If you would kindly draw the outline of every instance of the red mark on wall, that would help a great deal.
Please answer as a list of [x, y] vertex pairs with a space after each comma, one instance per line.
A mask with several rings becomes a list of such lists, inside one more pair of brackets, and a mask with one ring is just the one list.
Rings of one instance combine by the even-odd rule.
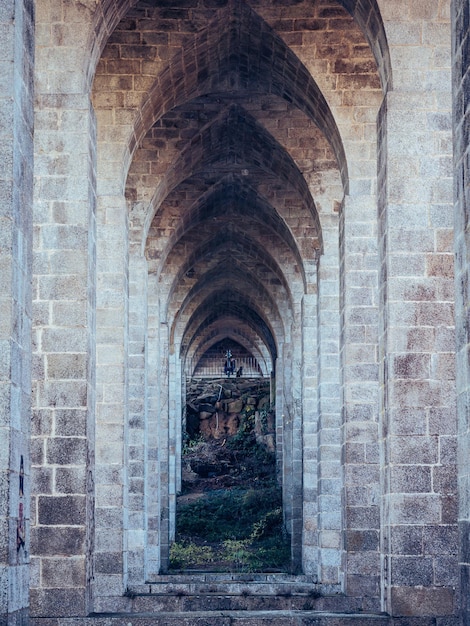
[[25, 543], [25, 530], [24, 507], [23, 501], [24, 493], [24, 465], [23, 456], [21, 456], [20, 464], [19, 481], [19, 506], [17, 524], [17, 550], [19, 551], [21, 547], [24, 547]]

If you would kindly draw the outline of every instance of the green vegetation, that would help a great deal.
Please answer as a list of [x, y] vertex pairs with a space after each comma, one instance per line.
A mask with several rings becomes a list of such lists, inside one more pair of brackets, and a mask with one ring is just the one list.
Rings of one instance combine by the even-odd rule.
[[[265, 385], [258, 393], [252, 388], [240, 397], [242, 407], [239, 413], [233, 413], [238, 429], [236, 434], [217, 439], [212, 436], [214, 430], [209, 421], [205, 422], [204, 435], [193, 425], [193, 433], [185, 435], [183, 450], [183, 487], [181, 497], [177, 500], [176, 539], [170, 549], [170, 568], [174, 570], [197, 569], [220, 571], [256, 572], [265, 571], [287, 571], [290, 561], [290, 540], [283, 523], [281, 490], [276, 479], [276, 460], [272, 444], [266, 443], [264, 434], [273, 432], [273, 408], [266, 403], [267, 390]], [[199, 388], [198, 392], [207, 404], [210, 400], [207, 391]], [[256, 410], [257, 399], [264, 398], [263, 408]], [[222, 418], [227, 417], [219, 405], [216, 410], [222, 411]], [[197, 397], [190, 406], [195, 407]]]
[[199, 546], [193, 543], [183, 542], [180, 543], [176, 542], [172, 544], [170, 551], [171, 568], [182, 569], [193, 567], [198, 564], [206, 565], [214, 561], [214, 550], [209, 546]]
[[262, 489], [242, 489], [222, 490], [210, 492], [200, 499], [181, 507], [177, 517], [177, 533], [178, 541], [173, 544], [170, 553], [170, 561], [172, 569], [200, 568], [224, 571], [246, 571], [281, 570], [286, 568], [290, 557], [290, 543], [283, 526], [280, 490], [273, 486]]
[[179, 508], [177, 519], [177, 531], [178, 535], [189, 537], [195, 536], [208, 541], [222, 541], [228, 539], [245, 539], [250, 537], [254, 527], [274, 508], [280, 507], [280, 492], [275, 486], [267, 489], [258, 490], [250, 489], [246, 490], [240, 489], [220, 490], [209, 492], [202, 498]]

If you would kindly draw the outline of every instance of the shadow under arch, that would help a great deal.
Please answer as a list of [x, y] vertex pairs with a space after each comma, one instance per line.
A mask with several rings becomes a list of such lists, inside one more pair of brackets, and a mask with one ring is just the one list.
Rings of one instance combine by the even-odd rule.
[[337, 160], [345, 192], [348, 190], [347, 164], [342, 140], [332, 113], [318, 86], [306, 68], [292, 51], [269, 25], [254, 11], [241, 0], [233, 0], [227, 8], [219, 11], [217, 17], [202, 31], [197, 33], [189, 44], [176, 53], [169, 64], [157, 77], [135, 120], [134, 128], [128, 146], [128, 160], [123, 165], [127, 167], [134, 151], [149, 128], [166, 112], [191, 99], [213, 92], [259, 92], [272, 93], [293, 104], [307, 115], [320, 129], [331, 144]]
[[[353, 18], [357, 22], [368, 42], [374, 55], [381, 80], [382, 88], [385, 93], [392, 85], [392, 74], [390, 53], [380, 9], [376, 0], [338, 0], [338, 2]], [[138, 4], [139, 0], [102, 0], [96, 8], [86, 48], [89, 52], [84, 73], [85, 81], [85, 89], [90, 92], [98, 63], [104, 48], [117, 25], [125, 16], [127, 12]], [[227, 0], [228, 6], [233, 0]]]
[[[267, 290], [261, 282], [253, 277], [249, 284], [245, 273], [239, 268], [235, 266], [222, 268], [216, 267], [205, 276], [203, 283], [197, 283], [188, 294], [175, 317], [172, 327], [170, 337], [174, 337], [175, 329], [179, 320], [183, 315], [186, 309], [197, 296], [201, 296], [205, 300], [209, 297], [213, 298], [213, 294], [221, 289], [225, 289], [225, 284], [237, 284], [237, 293], [252, 294], [253, 298], [257, 297], [257, 303], [261, 300], [271, 307], [271, 311], [275, 313], [276, 318], [282, 322], [282, 318], [276, 304]], [[197, 331], [193, 337], [198, 337]], [[193, 342], [191, 337], [189, 344]]]
[[181, 355], [184, 355], [196, 338], [202, 334], [205, 327], [211, 324], [217, 319], [222, 319], [229, 314], [236, 318], [241, 320], [258, 333], [271, 353], [274, 362], [277, 357], [277, 344], [272, 326], [258, 309], [257, 303], [247, 298], [246, 294], [236, 291], [222, 288], [208, 295], [192, 315], [186, 326], [181, 342]]
[[[208, 166], [216, 167], [219, 162], [230, 163], [232, 167], [256, 167], [282, 181], [297, 192], [309, 214], [315, 230], [315, 236], [312, 236], [312, 247], [321, 253], [322, 246], [321, 225], [316, 207], [305, 179], [293, 160], [283, 147], [250, 115], [239, 105], [231, 105], [223, 114], [213, 121], [192, 139], [171, 168], [167, 172], [152, 201], [153, 208], [149, 211], [144, 229], [145, 238], [156, 209], [179, 183]], [[232, 180], [228, 190], [233, 194], [235, 187], [245, 192], [244, 197], [249, 198], [247, 185], [240, 182], [240, 178], [232, 175]], [[184, 229], [186, 220], [184, 220], [180, 230]], [[293, 235], [286, 235], [291, 241]], [[201, 207], [200, 200], [196, 209]]]
[[[236, 243], [241, 248], [245, 250], [248, 257], [266, 266], [272, 273], [283, 287], [287, 296], [287, 302], [292, 305], [292, 294], [291, 289], [281, 269], [272, 256], [261, 250], [254, 239], [238, 229], [230, 223], [229, 227], [223, 227], [197, 247], [186, 260], [174, 276], [168, 293], [167, 304], [164, 316], [167, 318], [172, 299], [185, 274], [196, 266], [207, 257], [224, 256], [230, 255]], [[270, 217], [258, 203], [239, 203], [238, 199], [230, 193], [230, 188], [224, 196], [224, 188], [220, 188], [218, 195], [226, 201], [224, 219], [230, 218], [232, 207], [232, 201], [236, 203], [234, 208], [239, 210], [237, 216], [238, 220], [250, 217], [260, 226], [276, 235], [285, 245], [292, 256], [292, 260], [297, 263], [304, 291], [306, 290], [306, 281], [302, 258], [300, 252], [284, 222], [281, 222], [281, 230], [276, 230], [271, 222]], [[203, 216], [198, 213], [191, 227], [203, 229], [205, 221], [211, 218], [212, 214], [209, 209]], [[184, 234], [178, 232], [171, 248], [173, 252], [177, 242], [182, 241]], [[253, 208], [259, 211], [259, 215], [254, 216], [249, 213]], [[159, 276], [160, 281], [165, 274], [165, 267], [162, 267]], [[172, 254], [169, 254], [165, 259], [171, 260]], [[230, 258], [226, 258], [227, 264]]]
[[[255, 336], [251, 328], [252, 333], [245, 332], [245, 328], [234, 328], [233, 324], [225, 325], [221, 325], [216, 323], [214, 329], [207, 329], [207, 333], [201, 338], [199, 344], [194, 347], [194, 352], [187, 353], [186, 357], [186, 361], [183, 365], [187, 376], [192, 376], [197, 367], [198, 362], [202, 357], [210, 348], [226, 339], [229, 339], [239, 344], [254, 356], [261, 365], [261, 369], [264, 375], [268, 376], [273, 369], [273, 365], [269, 354], [262, 350], [263, 344], [259, 336]], [[261, 345], [257, 344], [261, 341]]]

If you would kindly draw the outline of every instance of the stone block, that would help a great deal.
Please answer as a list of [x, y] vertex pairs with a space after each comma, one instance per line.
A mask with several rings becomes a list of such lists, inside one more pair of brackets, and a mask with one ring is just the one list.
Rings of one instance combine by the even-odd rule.
[[456, 588], [459, 586], [459, 566], [454, 555], [445, 556], [447, 555], [442, 555], [434, 558], [434, 585], [443, 587], [450, 586]]
[[455, 590], [451, 588], [426, 588], [428, 589], [409, 587], [393, 587], [391, 591], [391, 613], [396, 616], [431, 616], [435, 618], [439, 616], [453, 615], [456, 607], [455, 602]]
[[50, 354], [46, 356], [47, 372], [48, 379], [84, 379], [86, 376], [87, 358], [87, 354]]
[[55, 352], [59, 353], [64, 352], [71, 352], [86, 353], [87, 349], [87, 333], [81, 328], [70, 327], [70, 328], [65, 327], [63, 328], [45, 328], [42, 332], [42, 348], [44, 352]]
[[71, 408], [69, 409], [56, 409], [54, 412], [55, 433], [58, 438], [65, 437], [82, 437], [86, 435], [86, 426], [87, 412], [86, 408], [79, 409], [77, 408]]
[[56, 468], [55, 473], [55, 494], [86, 494], [86, 466], [84, 460], [82, 467], [62, 468], [64, 467]]
[[354, 597], [373, 597], [378, 595], [379, 591], [379, 575], [375, 576], [356, 574], [351, 575], [347, 575], [345, 585], [347, 593]]
[[84, 587], [86, 579], [85, 566], [85, 556], [76, 556], [65, 559], [63, 557], [49, 558], [43, 558], [41, 564], [41, 582], [43, 588], [55, 588]]
[[[419, 408], [394, 408], [389, 411], [390, 419], [389, 429], [390, 433], [398, 436], [417, 435], [423, 435], [427, 434], [427, 417], [428, 413], [426, 409], [418, 407]], [[396, 442], [400, 441], [398, 438]]]
[[372, 551], [364, 551], [347, 554], [347, 566], [348, 574], [353, 575], [368, 575], [375, 576], [380, 569], [380, 554], [376, 550]]
[[87, 448], [85, 439], [76, 437], [55, 437], [47, 440], [46, 449], [46, 460], [48, 464], [65, 465], [71, 465], [86, 464], [86, 460]]
[[346, 530], [345, 535], [345, 547], [348, 552], [363, 551], [373, 551], [378, 549], [379, 545], [379, 536], [377, 530]]
[[425, 527], [423, 531], [423, 546], [426, 554], [434, 555], [447, 555], [456, 554], [458, 545], [458, 527], [454, 526], [441, 526]]
[[436, 524], [441, 522], [441, 506], [444, 511], [443, 503], [438, 495], [434, 494], [413, 494], [391, 494], [390, 518], [391, 524]]
[[431, 467], [427, 466], [426, 467], [414, 466], [412, 471], [410, 471], [410, 465], [403, 465], [401, 466], [391, 466], [391, 472], [390, 487], [392, 491], [402, 493], [420, 492], [423, 493], [431, 492], [432, 488], [431, 473]]
[[51, 406], [63, 408], [68, 406], [75, 407], [86, 407], [87, 393], [86, 383], [77, 381], [62, 381], [46, 382], [39, 385], [39, 402], [41, 406]]
[[85, 496], [75, 495], [73, 496], [39, 496], [38, 501], [38, 521], [40, 525], [48, 526], [65, 525], [80, 525], [85, 523]]
[[454, 465], [450, 465], [445, 467], [435, 467], [432, 469], [433, 477], [433, 483], [434, 491], [443, 494], [453, 494], [457, 493], [457, 473]]
[[122, 571], [123, 563], [123, 556], [121, 552], [111, 552], [107, 553], [101, 553], [97, 554], [94, 560], [95, 567], [95, 571], [99, 574], [109, 574], [114, 575], [118, 574]]
[[419, 557], [407, 556], [402, 556], [392, 557], [391, 562], [391, 583], [396, 587], [404, 586], [413, 587], [421, 586], [428, 587], [433, 584], [433, 561], [432, 557], [427, 557], [420, 555]]
[[41, 527], [36, 526], [31, 529], [31, 549], [33, 553], [38, 556], [79, 555], [84, 553], [85, 547], [85, 532], [83, 528], [76, 527], [62, 528]]
[[56, 617], [79, 616], [85, 615], [85, 588], [66, 589], [58, 588], [56, 589], [32, 589], [30, 596], [30, 612], [32, 617], [45, 617], [49, 619]]
[[349, 506], [347, 509], [347, 515], [348, 525], [350, 529], [359, 530], [377, 530], [379, 527], [379, 514], [378, 507], [374, 506], [368, 507], [359, 507]]
[[423, 526], [418, 526], [407, 525], [403, 526], [392, 526], [390, 530], [391, 534], [391, 545], [392, 553], [396, 555], [402, 555], [417, 556], [423, 554]]
[[37, 467], [33, 467], [31, 474], [31, 487], [32, 493], [39, 494], [52, 494], [53, 490], [53, 472], [52, 468]]

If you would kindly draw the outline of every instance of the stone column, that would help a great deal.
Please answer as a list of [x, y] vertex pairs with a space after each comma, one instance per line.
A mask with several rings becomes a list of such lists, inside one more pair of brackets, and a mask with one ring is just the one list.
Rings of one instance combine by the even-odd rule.
[[[294, 341], [286, 342], [280, 349], [279, 360], [283, 361], [281, 373], [283, 383], [281, 406], [283, 426], [282, 443], [282, 455], [283, 469], [282, 478], [284, 514], [286, 526], [291, 537], [292, 552], [291, 557], [292, 568], [295, 573], [300, 573], [302, 567], [303, 501], [302, 503], [303, 479], [302, 420], [302, 361], [294, 355], [301, 355], [301, 346], [298, 341], [302, 339], [300, 325]], [[280, 405], [276, 404], [276, 412]]]
[[146, 349], [147, 327], [147, 292], [148, 270], [146, 259], [140, 255], [139, 251], [134, 249], [130, 255], [129, 266], [129, 305], [128, 380], [129, 413], [125, 452], [128, 481], [127, 506], [128, 512], [126, 533], [127, 539], [127, 584], [130, 586], [144, 582], [145, 544], [145, 488], [146, 408]]
[[171, 346], [168, 358], [169, 363], [168, 372], [168, 418], [169, 426], [168, 430], [169, 434], [168, 467], [168, 497], [169, 539], [170, 543], [175, 540], [176, 526], [176, 500], [178, 480], [177, 477], [178, 472], [177, 461], [177, 449], [181, 444], [181, 418], [180, 405], [181, 389], [180, 364], [175, 352], [174, 346]]
[[470, 275], [469, 257], [470, 253], [470, 235], [468, 228], [470, 209], [470, 100], [468, 96], [470, 89], [470, 59], [468, 53], [470, 46], [470, 14], [468, 0], [454, 0], [452, 4], [453, 60], [454, 128], [454, 200], [456, 299], [457, 372], [458, 432], [458, 482], [459, 494], [460, 562], [461, 606], [462, 624], [470, 624], [470, 426], [470, 342], [468, 321], [470, 312], [470, 299], [469, 295]]
[[[97, 325], [96, 332], [96, 384], [97, 388], [95, 454], [96, 472], [95, 531], [95, 571], [94, 586], [95, 610], [110, 610], [110, 606], [116, 607], [127, 585], [128, 547], [128, 528], [130, 468], [125, 462], [127, 446], [132, 431], [129, 421], [128, 387], [129, 339], [129, 279], [128, 216], [126, 203], [122, 195], [114, 195], [109, 191], [115, 184], [115, 180], [109, 180], [102, 171], [98, 184], [96, 254], [97, 293], [96, 298]], [[105, 169], [102, 163], [98, 169]]]
[[[145, 499], [146, 513], [146, 579], [151, 580], [168, 569], [169, 563], [170, 517], [169, 513], [170, 501], [170, 438], [174, 435], [170, 431], [169, 414], [169, 373], [170, 369], [168, 324], [161, 317], [158, 280], [155, 275], [149, 275], [148, 300], [147, 380], [146, 409], [147, 420], [146, 427], [146, 495]], [[171, 479], [175, 488], [174, 471]]]
[[161, 515], [162, 499], [160, 480], [160, 445], [165, 449], [166, 442], [160, 439], [160, 382], [165, 372], [160, 360], [160, 312], [158, 292], [158, 281], [155, 274], [150, 274], [148, 280], [148, 314], [146, 366], [146, 389], [145, 462], [146, 466], [145, 477], [145, 572], [146, 580], [150, 580], [159, 574], [161, 563], [160, 547], [161, 543]]
[[340, 223], [342, 349], [341, 358], [343, 385], [343, 412], [342, 435], [344, 471], [344, 500], [345, 508], [344, 552], [345, 585], [346, 591], [349, 595], [370, 597], [374, 611], [378, 608], [380, 559], [379, 554], [379, 494], [380, 490], [378, 446], [378, 378], [377, 346], [378, 340], [377, 263], [377, 242], [376, 205], [372, 179], [358, 180], [351, 183], [350, 194], [345, 199]]
[[318, 572], [318, 428], [318, 361], [317, 330], [318, 326], [317, 313], [317, 294], [312, 294], [303, 296], [302, 307], [303, 366], [302, 370], [303, 396], [303, 496], [302, 569], [304, 574], [316, 576]]
[[31, 390], [31, 279], [33, 159], [33, 74], [34, 52], [34, 3], [30, 1], [4, 0], [0, 7], [0, 268], [0, 587], [0, 623], [10, 625], [26, 623], [29, 599], [30, 505], [31, 482], [29, 449]]
[[34, 214], [36, 233], [34, 244], [34, 348], [35, 352], [32, 456], [35, 483], [33, 503], [35, 511], [32, 545], [34, 576], [31, 595], [31, 611], [36, 616], [84, 615], [89, 608], [88, 595], [92, 573], [90, 552], [93, 539], [94, 447], [95, 355], [95, 187], [95, 120], [88, 97], [84, 95], [47, 94], [36, 97], [35, 162], [35, 203]]
[[[426, 45], [435, 46], [451, 37], [448, 25], [417, 20], [408, 24], [406, 45], [393, 52], [407, 69], [395, 76], [395, 89], [386, 96], [379, 118], [380, 153], [379, 198], [379, 233], [381, 269], [380, 320], [382, 499], [382, 542], [384, 589], [383, 608], [393, 615], [452, 615], [455, 610], [457, 519], [454, 477], [456, 469], [453, 300], [454, 294], [452, 236], [452, 165], [451, 152], [450, 77], [445, 58], [437, 54], [429, 58]], [[413, 45], [422, 46], [420, 56]]]
[[341, 584], [342, 550], [342, 530], [344, 521], [342, 508], [341, 433], [341, 405], [339, 360], [340, 356], [339, 276], [338, 225], [338, 215], [322, 215], [322, 228], [324, 252], [319, 260], [318, 277], [317, 327], [318, 341], [318, 478], [319, 540], [319, 580], [325, 584], [336, 585]]

